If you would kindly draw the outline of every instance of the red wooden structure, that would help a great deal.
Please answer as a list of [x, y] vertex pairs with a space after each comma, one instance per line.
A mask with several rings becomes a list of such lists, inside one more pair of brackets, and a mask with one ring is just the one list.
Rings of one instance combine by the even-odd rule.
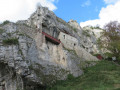
[[47, 40], [53, 43], [58, 45], [59, 43], [60, 45], [61, 41], [55, 38], [48, 34], [44, 32], [42, 32], [43, 36], [44, 34], [46, 39]]
[[98, 53], [97, 57], [100, 61], [101, 60], [104, 58], [99, 54]]

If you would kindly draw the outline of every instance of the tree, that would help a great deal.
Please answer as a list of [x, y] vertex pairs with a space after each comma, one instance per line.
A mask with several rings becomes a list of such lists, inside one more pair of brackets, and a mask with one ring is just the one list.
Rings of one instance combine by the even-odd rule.
[[120, 23], [116, 22], [118, 21], [115, 21], [111, 22], [105, 25], [104, 27], [104, 31], [101, 36], [98, 43], [100, 47], [103, 51], [105, 53], [106, 53], [111, 57], [116, 57], [116, 59], [120, 61]]

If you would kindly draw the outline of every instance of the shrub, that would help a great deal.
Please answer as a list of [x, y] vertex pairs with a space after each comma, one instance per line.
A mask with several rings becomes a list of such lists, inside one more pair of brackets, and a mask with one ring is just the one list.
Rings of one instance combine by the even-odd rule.
[[62, 23], [63, 25], [67, 25], [67, 23], [63, 20], [60, 18], [58, 17], [56, 18], [58, 22]]
[[0, 28], [0, 33], [1, 35], [4, 31], [4, 29]]
[[97, 56], [101, 54], [93, 54], [93, 56]]
[[11, 22], [7, 20], [3, 22], [2, 25], [5, 25]]
[[88, 37], [90, 37], [89, 31], [87, 30], [83, 30], [82, 34]]
[[75, 28], [72, 29], [77, 33], [77, 29]]
[[7, 39], [3, 40], [3, 44], [6, 45], [17, 45], [18, 43], [18, 39], [16, 38], [9, 38], [11, 39]]
[[75, 78], [72, 74], [68, 74], [67, 79], [68, 80], [73, 80]]
[[100, 50], [101, 48], [103, 52], [110, 52], [106, 55], [109, 57], [116, 57], [117, 61], [118, 59], [120, 63], [119, 57], [120, 55], [120, 23], [116, 21], [112, 21], [114, 22], [110, 22], [104, 26], [104, 31], [101, 36], [99, 40], [98, 41], [98, 45], [100, 48]]
[[7, 33], [8, 36], [11, 37], [11, 33]]

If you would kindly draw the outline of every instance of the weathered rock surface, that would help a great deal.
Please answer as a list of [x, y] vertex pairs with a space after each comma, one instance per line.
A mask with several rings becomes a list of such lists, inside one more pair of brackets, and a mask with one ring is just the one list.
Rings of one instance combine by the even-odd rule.
[[103, 31], [103, 29], [92, 27], [87, 26], [83, 28], [82, 35], [80, 36], [81, 40], [81, 43], [84, 49], [89, 52], [94, 54], [99, 53], [100, 53], [100, 51], [97, 45], [97, 41], [98, 39], [101, 35]]
[[69, 25], [79, 30], [83, 29], [80, 27], [80, 25], [76, 22], [78, 21], [72, 20], [71, 19], [68, 23]]
[[[82, 38], [79, 37], [82, 35], [82, 30], [80, 26], [75, 21], [71, 21], [67, 23], [63, 20], [59, 18], [51, 11], [50, 11], [46, 8], [42, 7], [38, 7], [37, 11], [31, 15], [31, 17], [27, 20], [23, 21], [19, 21], [16, 23], [9, 23], [5, 25], [0, 25], [3, 30], [0, 34], [0, 90], [4, 89], [5, 87], [5, 90], [32, 90], [45, 89], [45, 86], [49, 85], [57, 80], [62, 80], [66, 79], [68, 74], [72, 74], [76, 77], [81, 75], [83, 74], [82, 67], [81, 68], [83, 61], [85, 67], [87, 67], [93, 65], [92, 61], [97, 61], [98, 59], [97, 58], [93, 56], [83, 48], [81, 46]], [[52, 38], [56, 39], [54, 40], [47, 37], [41, 32], [44, 32], [51, 36]], [[61, 43], [56, 44], [55, 41], [56, 40], [60, 40]], [[17, 39], [17, 43], [15, 43], [11, 40], [15, 39], [13, 38]], [[86, 63], [86, 64], [84, 63], [91, 60], [91, 63]]]

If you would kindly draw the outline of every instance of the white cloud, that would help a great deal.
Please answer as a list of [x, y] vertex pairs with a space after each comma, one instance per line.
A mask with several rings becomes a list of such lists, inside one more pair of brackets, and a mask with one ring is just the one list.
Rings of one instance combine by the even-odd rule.
[[98, 24], [102, 27], [107, 23], [111, 21], [116, 21], [120, 22], [120, 1], [118, 2], [113, 5], [109, 5], [105, 8], [102, 8], [99, 15], [99, 19], [86, 21], [87, 22], [82, 22], [79, 24], [83, 27], [89, 25], [96, 26]]
[[103, 1], [107, 4], [113, 4], [119, 1], [120, 1], [120, 0], [105, 0]]
[[81, 5], [82, 7], [89, 6], [91, 5], [91, 1], [89, 0], [88, 0]]
[[45, 6], [49, 8], [50, 10], [54, 10], [57, 9], [55, 5], [53, 3], [57, 0], [0, 0], [0, 22], [6, 20], [14, 21], [27, 19], [30, 15], [31, 14], [35, 11], [36, 7], [36, 6], [39, 2], [42, 6]]

